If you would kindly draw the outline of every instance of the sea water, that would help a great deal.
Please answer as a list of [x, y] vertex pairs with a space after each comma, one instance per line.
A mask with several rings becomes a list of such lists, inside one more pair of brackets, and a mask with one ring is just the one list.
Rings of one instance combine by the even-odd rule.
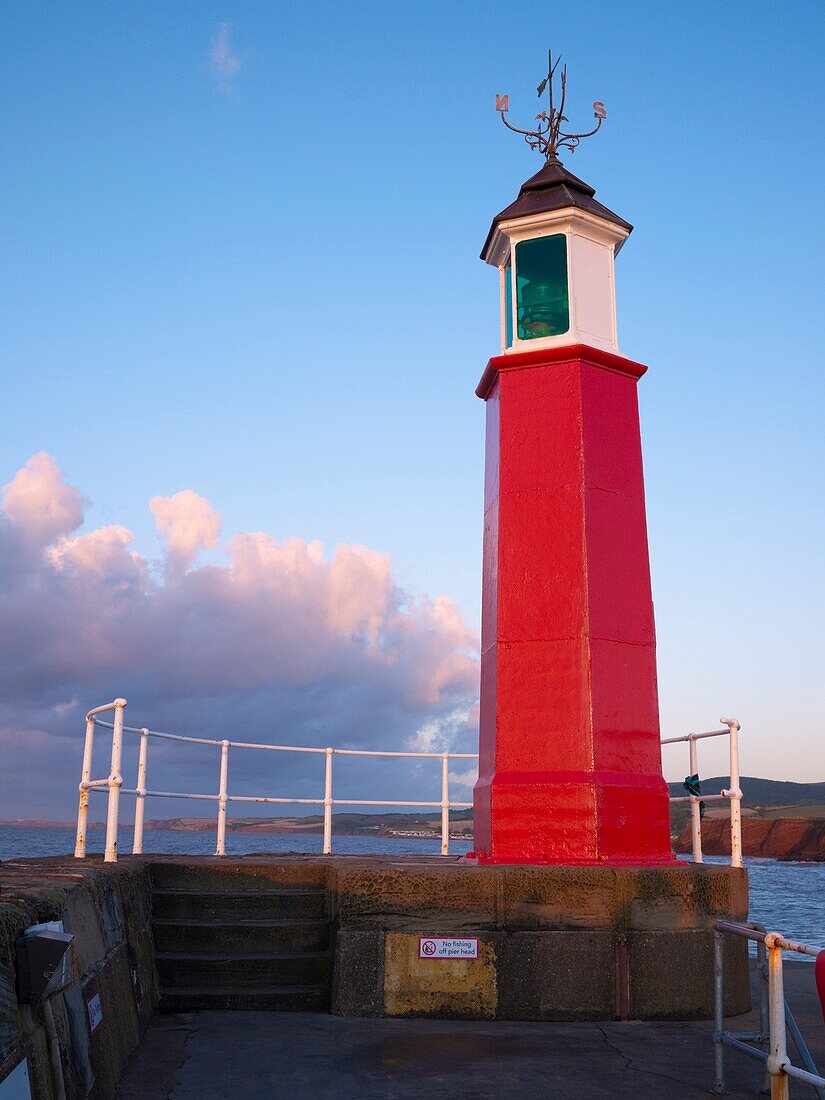
[[[0, 860], [73, 853], [75, 842], [74, 829], [0, 825]], [[226, 855], [273, 854], [292, 852], [321, 854], [322, 848], [322, 834], [251, 834], [226, 831]], [[334, 854], [368, 855], [373, 854], [408, 854], [427, 855], [440, 853], [440, 839], [333, 835]], [[154, 830], [145, 830], [143, 847], [146, 854], [215, 855], [216, 831]], [[89, 854], [102, 853], [105, 845], [105, 829], [89, 829], [86, 848]], [[131, 852], [133, 836], [131, 827], [125, 825], [119, 830], [118, 843], [119, 851], [124, 854]], [[450, 840], [450, 854], [463, 855], [472, 848], [469, 841]]]
[[[799, 942], [825, 947], [825, 863], [802, 863], [760, 859], [746, 859], [750, 883], [750, 919]], [[41, 856], [66, 855], [74, 850], [74, 829], [16, 826], [0, 826], [0, 860]], [[440, 840], [359, 836], [334, 836], [333, 847], [336, 854], [432, 855], [440, 853]], [[228, 856], [261, 853], [299, 852], [321, 854], [321, 835], [242, 834], [229, 832], [226, 842]], [[145, 833], [144, 847], [148, 854], [214, 855], [215, 832], [152, 830]], [[89, 830], [87, 850], [90, 854], [103, 852], [104, 829]], [[119, 849], [125, 853], [131, 850], [132, 830], [124, 825], [119, 834]], [[468, 841], [450, 840], [450, 853], [464, 855], [472, 846]], [[726, 864], [723, 857], [705, 857], [707, 863]]]

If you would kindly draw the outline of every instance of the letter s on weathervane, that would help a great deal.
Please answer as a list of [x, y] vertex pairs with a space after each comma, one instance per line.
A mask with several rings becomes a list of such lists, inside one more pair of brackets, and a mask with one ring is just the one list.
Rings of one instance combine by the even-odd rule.
[[602, 101], [596, 101], [593, 103], [594, 111], [594, 118], [603, 119], [607, 117], [606, 107]]

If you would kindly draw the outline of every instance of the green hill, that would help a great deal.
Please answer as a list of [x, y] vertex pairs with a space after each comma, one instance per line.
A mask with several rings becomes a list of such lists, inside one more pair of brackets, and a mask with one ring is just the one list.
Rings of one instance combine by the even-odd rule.
[[[743, 806], [756, 808], [790, 806], [804, 804], [825, 804], [825, 782], [809, 783], [802, 783], [741, 776], [740, 785], [743, 792]], [[709, 794], [718, 793], [729, 785], [729, 776], [720, 776], [701, 780], [702, 790]], [[670, 796], [684, 795], [687, 793], [681, 783], [669, 783]]]

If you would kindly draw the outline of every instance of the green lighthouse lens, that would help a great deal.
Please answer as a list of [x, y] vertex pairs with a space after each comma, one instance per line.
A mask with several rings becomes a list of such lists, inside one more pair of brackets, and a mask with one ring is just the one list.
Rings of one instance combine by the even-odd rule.
[[567, 273], [566, 239], [564, 233], [522, 242], [516, 245], [516, 270], [518, 338], [524, 340], [560, 335], [569, 330], [569, 299]]

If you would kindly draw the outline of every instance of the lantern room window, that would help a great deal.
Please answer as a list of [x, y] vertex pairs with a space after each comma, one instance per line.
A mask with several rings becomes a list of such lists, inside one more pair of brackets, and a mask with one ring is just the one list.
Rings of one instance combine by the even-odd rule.
[[512, 299], [512, 270], [510, 261], [508, 260], [504, 272], [504, 294], [505, 302], [504, 306], [505, 324], [505, 347], [510, 348], [513, 343], [513, 322]]
[[566, 235], [555, 234], [517, 243], [515, 250], [518, 340], [528, 340], [565, 334], [570, 328]]

